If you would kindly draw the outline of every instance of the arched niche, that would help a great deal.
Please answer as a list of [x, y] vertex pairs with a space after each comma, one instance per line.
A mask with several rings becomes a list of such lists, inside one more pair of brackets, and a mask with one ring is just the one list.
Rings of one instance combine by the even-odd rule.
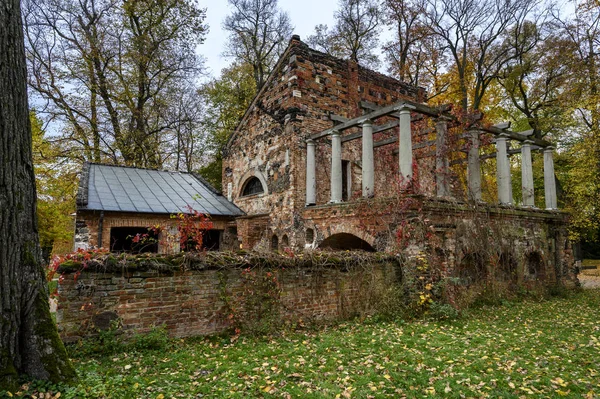
[[361, 250], [371, 252], [375, 252], [375, 250], [369, 243], [362, 239], [352, 234], [346, 233], [338, 233], [330, 236], [323, 240], [319, 246], [319, 248], [323, 249], [334, 250]]

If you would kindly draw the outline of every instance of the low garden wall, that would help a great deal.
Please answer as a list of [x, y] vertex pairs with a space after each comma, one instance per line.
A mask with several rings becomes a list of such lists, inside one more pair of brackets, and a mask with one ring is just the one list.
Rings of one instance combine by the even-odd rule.
[[74, 258], [63, 262], [58, 269], [61, 274], [58, 291], [57, 320], [61, 336], [67, 343], [112, 327], [121, 329], [126, 333], [142, 333], [164, 324], [172, 337], [180, 337], [212, 334], [246, 328], [255, 332], [268, 331], [280, 324], [339, 320], [360, 315], [367, 315], [378, 309], [388, 288], [397, 284], [401, 278], [400, 262], [397, 258], [381, 254], [353, 253], [311, 253], [292, 257], [270, 254], [220, 252], [197, 255], [180, 255], [168, 257], [155, 255], [119, 256], [108, 254], [91, 257]]

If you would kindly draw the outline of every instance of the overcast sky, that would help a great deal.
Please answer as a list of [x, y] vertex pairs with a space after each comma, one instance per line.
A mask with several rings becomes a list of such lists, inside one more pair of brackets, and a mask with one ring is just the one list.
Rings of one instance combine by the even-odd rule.
[[[209, 32], [206, 38], [205, 43], [200, 46], [198, 50], [206, 59], [207, 72], [214, 77], [218, 76], [222, 68], [228, 65], [232, 61], [221, 56], [225, 44], [227, 39], [227, 33], [222, 28], [223, 19], [231, 12], [227, 0], [201, 0], [201, 6], [207, 8], [207, 14], [206, 21], [209, 26]], [[326, 24], [331, 26], [333, 21], [333, 14], [338, 4], [337, 0], [279, 0], [279, 8], [287, 12], [294, 27], [294, 33], [300, 35], [301, 39], [303, 40], [312, 33], [315, 25], [320, 24]]]

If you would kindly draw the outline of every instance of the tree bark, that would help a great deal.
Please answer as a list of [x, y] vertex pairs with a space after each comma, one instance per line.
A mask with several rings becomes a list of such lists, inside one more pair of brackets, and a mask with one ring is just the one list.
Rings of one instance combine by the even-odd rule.
[[41, 264], [41, 253], [37, 228], [35, 180], [33, 171], [31, 141], [31, 129], [28, 112], [24, 44], [19, 0], [3, 0], [0, 6], [0, 389], [14, 389], [20, 375], [57, 382], [74, 380], [76, 376], [49, 312], [48, 293], [44, 270]]

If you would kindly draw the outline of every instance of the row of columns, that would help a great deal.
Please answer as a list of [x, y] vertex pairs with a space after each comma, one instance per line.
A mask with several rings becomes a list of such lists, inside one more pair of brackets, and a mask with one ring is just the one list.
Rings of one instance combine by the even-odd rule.
[[[401, 182], [406, 183], [412, 179], [412, 166], [413, 162], [411, 124], [411, 106], [405, 106], [399, 110], [399, 170]], [[513, 204], [510, 166], [507, 144], [510, 137], [506, 134], [499, 134], [496, 141], [498, 199], [501, 204]], [[446, 150], [447, 119], [439, 118], [436, 122], [436, 175], [437, 195], [443, 197], [451, 195], [448, 180], [449, 163]], [[368, 198], [374, 196], [374, 157], [373, 124], [370, 119], [362, 122], [362, 196]], [[471, 131], [467, 163], [468, 190], [470, 199], [481, 201], [481, 170], [479, 149], [480, 145], [479, 131]], [[340, 131], [333, 131], [331, 135], [331, 172], [330, 203], [342, 202], [342, 144]], [[522, 186], [523, 206], [534, 207], [534, 190], [531, 148], [532, 141], [526, 139], [521, 146], [522, 168]], [[546, 209], [557, 209], [556, 185], [554, 177], [553, 148], [548, 146], [544, 151], [544, 180]], [[306, 205], [316, 205], [316, 171], [315, 142], [309, 138], [306, 143], [307, 147], [306, 170]]]

